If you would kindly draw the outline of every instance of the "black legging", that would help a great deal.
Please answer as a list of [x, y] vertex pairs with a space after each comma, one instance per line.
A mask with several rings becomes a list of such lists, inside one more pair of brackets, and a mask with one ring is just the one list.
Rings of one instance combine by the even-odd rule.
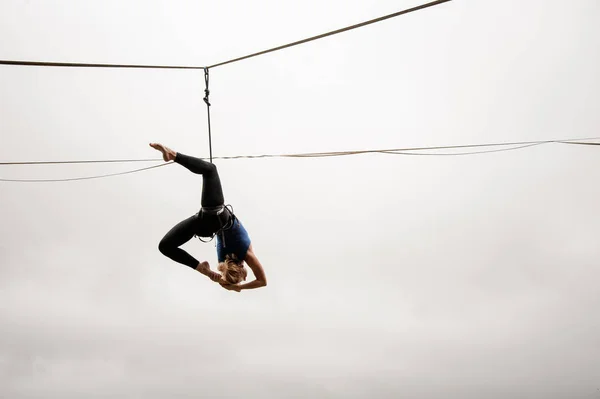
[[[223, 218], [219, 219], [217, 216], [197, 214], [186, 219], [180, 222], [171, 229], [161, 240], [158, 247], [160, 252], [174, 261], [188, 266], [195, 269], [199, 263], [196, 259], [184, 250], [179, 247], [188, 241], [196, 235], [203, 237], [211, 237], [220, 227], [223, 222]], [[203, 176], [202, 194], [201, 203], [202, 207], [215, 207], [224, 205], [224, 198], [221, 184], [217, 169], [215, 165], [198, 158], [179, 153], [178, 152], [174, 161], [185, 167], [192, 172]], [[229, 212], [226, 207], [222, 216], [229, 217]]]

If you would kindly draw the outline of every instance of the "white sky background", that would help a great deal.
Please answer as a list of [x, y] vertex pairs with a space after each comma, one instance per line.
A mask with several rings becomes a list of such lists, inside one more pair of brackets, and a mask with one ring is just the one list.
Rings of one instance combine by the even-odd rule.
[[[0, 183], [0, 396], [8, 398], [284, 398], [600, 398], [600, 319], [598, 315], [600, 155], [596, 147], [552, 144], [509, 152], [451, 157], [368, 155], [321, 159], [218, 160], [226, 198], [247, 227], [270, 281], [267, 288], [238, 293], [226, 291], [196, 272], [159, 254], [157, 243], [174, 224], [198, 211], [202, 179], [177, 165], [119, 177], [67, 183]], [[211, 91], [214, 155], [227, 155], [346, 150], [589, 137], [599, 136], [600, 4], [597, 0], [456, 1], [322, 40], [211, 70]], [[307, 0], [303, 1], [28, 1], [0, 1], [0, 59], [114, 63], [207, 65], [418, 5], [416, 1]], [[1, 66], [0, 71], [0, 161], [142, 158], [159, 156], [147, 143], [155, 140], [187, 154], [209, 156], [202, 71], [45, 68]], [[1, 178], [64, 178], [116, 172], [145, 165], [103, 165], [0, 167]], [[184, 246], [199, 259], [216, 264], [215, 246], [194, 240]]]

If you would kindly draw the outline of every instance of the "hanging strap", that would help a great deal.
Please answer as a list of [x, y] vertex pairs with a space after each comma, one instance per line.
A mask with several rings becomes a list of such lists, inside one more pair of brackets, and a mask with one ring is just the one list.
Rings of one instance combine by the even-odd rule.
[[[235, 214], [233, 212], [233, 207], [229, 204], [222, 207], [216, 207], [223, 209], [217, 213], [218, 212], [211, 212], [212, 209], [207, 209], [208, 213], [213, 217], [217, 217], [219, 221], [220, 226], [217, 231], [213, 233], [211, 237], [206, 241], [199, 236], [195, 234], [195, 235], [201, 242], [207, 243], [213, 240], [217, 235], [221, 235], [222, 242], [224, 247], [226, 247], [224, 231], [231, 229], [234, 226], [236, 218]], [[220, 216], [224, 210], [228, 210], [229, 217], [227, 223], [223, 224]], [[204, 207], [198, 212], [197, 216], [201, 219], [204, 217], [205, 209]], [[216, 241], [215, 244], [216, 247]]]
[[204, 101], [207, 105], [208, 124], [209, 142], [210, 161], [212, 164], [212, 146], [211, 131], [210, 110], [209, 93], [210, 95], [209, 86], [209, 68], [205, 67], [204, 69], [205, 85], [205, 91], [204, 89], [205, 94]]

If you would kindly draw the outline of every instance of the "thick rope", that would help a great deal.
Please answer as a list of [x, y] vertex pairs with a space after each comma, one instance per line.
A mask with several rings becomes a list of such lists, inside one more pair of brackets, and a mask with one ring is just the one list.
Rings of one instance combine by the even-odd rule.
[[[222, 62], [210, 66], [207, 68], [212, 68], [232, 63], [294, 46], [326, 37], [341, 33], [409, 13], [427, 8], [451, 1], [452, 0], [439, 0], [401, 11], [350, 26], [325, 33], [298, 41], [255, 53]], [[28, 61], [0, 60], [0, 65], [32, 66], [53, 67], [82, 67], [105, 68], [140, 68], [163, 69], [206, 69], [207, 67], [189, 66], [142, 65], [112, 64], [84, 63], [64, 63], [58, 62]]]
[[452, 0], [438, 0], [394, 13], [367, 21], [339, 29], [311, 37], [291, 43], [265, 50], [212, 65], [208, 68], [212, 68], [236, 62], [261, 55], [280, 50], [305, 43], [330, 36], [358, 28], [409, 13], [427, 8], [451, 1]]
[[157, 65], [145, 65], [123, 64], [112, 64], [90, 63], [76, 63], [56, 62], [34, 61], [24, 61], [0, 60], [0, 65], [27, 66], [52, 67], [75, 67], [98, 68], [120, 68], [163, 69], [190, 69], [197, 70], [204, 69], [204, 67], [198, 66], [179, 66]]

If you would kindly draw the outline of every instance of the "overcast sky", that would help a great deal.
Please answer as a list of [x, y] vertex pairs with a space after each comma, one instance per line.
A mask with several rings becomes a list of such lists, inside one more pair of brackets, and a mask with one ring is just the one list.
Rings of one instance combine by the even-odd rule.
[[[249, 232], [270, 284], [265, 288], [237, 293], [225, 290], [198, 273], [163, 256], [156, 248], [171, 226], [195, 213], [200, 206], [201, 178], [176, 165], [105, 179], [55, 183], [0, 183], [0, 398], [412, 398], [417, 399], [600, 398], [600, 244], [600, 153], [597, 147], [551, 144], [512, 151], [462, 156], [361, 155], [320, 159], [217, 160], [226, 197]], [[592, 137], [600, 136], [600, 3], [596, 0], [457, 0], [332, 37], [211, 70], [211, 111], [214, 156], [333, 151]], [[68, 62], [208, 65], [418, 5], [414, 0], [195, 1], [137, 0], [0, 0], [0, 59]], [[158, 141], [186, 154], [208, 157], [203, 71], [48, 68], [0, 66], [0, 161], [156, 158], [148, 143]], [[47, 179], [114, 173], [156, 163], [59, 166], [0, 166], [0, 178]], [[216, 247], [193, 239], [184, 248], [215, 266]]]

